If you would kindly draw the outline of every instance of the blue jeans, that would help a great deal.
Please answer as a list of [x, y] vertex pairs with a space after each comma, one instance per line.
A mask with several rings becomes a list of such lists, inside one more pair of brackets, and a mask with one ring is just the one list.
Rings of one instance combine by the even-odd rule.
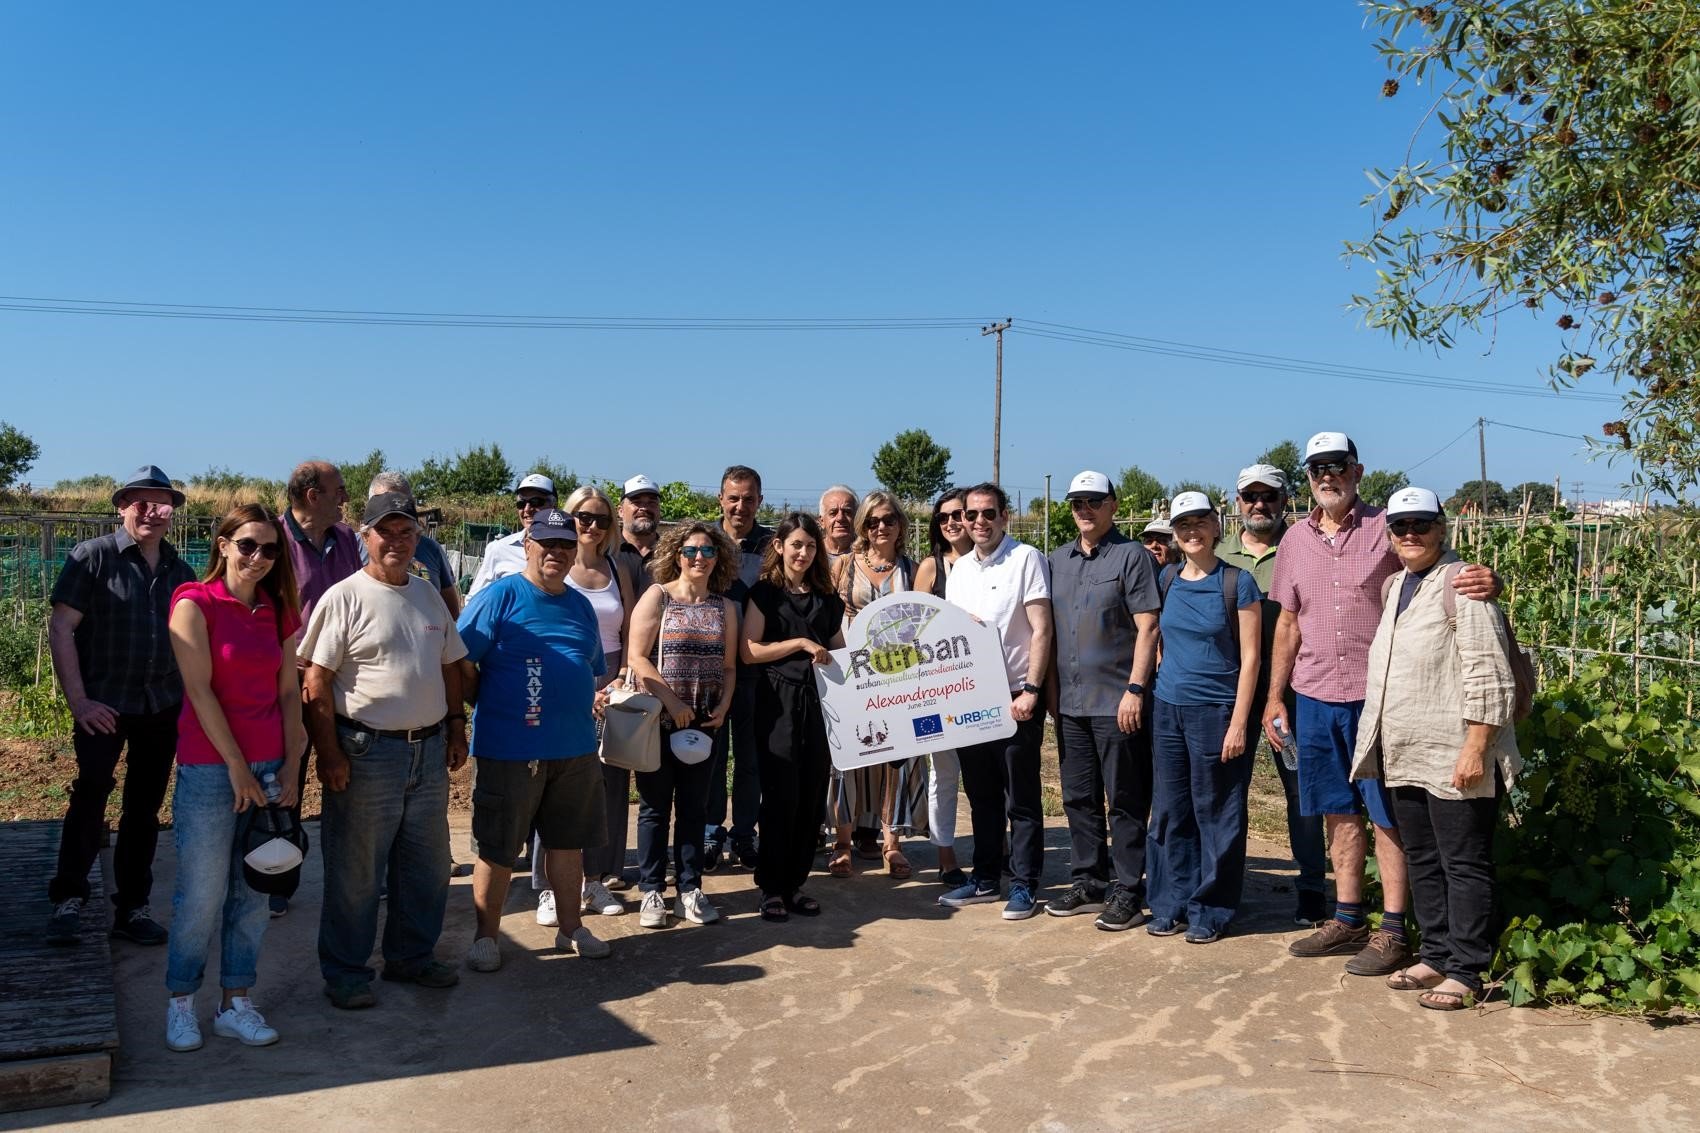
[[450, 861], [446, 811], [449, 788], [443, 734], [414, 743], [337, 725], [338, 740], [352, 768], [345, 790], [324, 792], [321, 835], [324, 870], [324, 891], [318, 940], [321, 971], [327, 981], [370, 981], [376, 973], [369, 963], [377, 931], [380, 877], [387, 875], [387, 912], [381, 948], [386, 966], [398, 973], [414, 974], [430, 962], [445, 919]]
[[[726, 726], [716, 731], [704, 807], [704, 841], [724, 845], [728, 839], [736, 846], [754, 842], [759, 817], [761, 786], [754, 716], [754, 685], [759, 678], [759, 670], [748, 666], [739, 666]], [[729, 760], [732, 768], [731, 810], [732, 824], [729, 835], [724, 825], [727, 815], [727, 769]]]
[[[1243, 890], [1247, 833], [1247, 796], [1254, 763], [1255, 747], [1224, 763], [1220, 758], [1223, 741], [1234, 711], [1230, 705], [1175, 705], [1153, 697], [1153, 793], [1147, 864], [1149, 879], [1149, 906], [1154, 918], [1185, 921], [1190, 925], [1220, 933], [1234, 917]], [[1254, 740], [1248, 724], [1248, 745]]]
[[[223, 989], [250, 988], [256, 983], [258, 953], [269, 920], [268, 897], [248, 887], [235, 841], [239, 823], [247, 817], [234, 812], [234, 795], [225, 763], [178, 765], [173, 805], [176, 870], [165, 984], [172, 996], [193, 995], [202, 985], [208, 952], [215, 928], [221, 930], [220, 984]], [[281, 770], [282, 759], [248, 764], [256, 779]]]

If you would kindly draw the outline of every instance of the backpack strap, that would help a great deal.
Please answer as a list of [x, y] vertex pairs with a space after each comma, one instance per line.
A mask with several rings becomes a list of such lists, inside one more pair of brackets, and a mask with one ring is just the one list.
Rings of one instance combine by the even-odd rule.
[[1449, 625], [1456, 630], [1457, 618], [1457, 593], [1453, 584], [1465, 565], [1462, 561], [1449, 564], [1445, 567], [1440, 578], [1442, 586], [1442, 599], [1444, 611]]
[[1237, 588], [1241, 567], [1222, 561], [1223, 591], [1226, 619], [1233, 650], [1233, 659], [1237, 666], [1239, 657], [1240, 637], [1240, 627], [1238, 619]]
[[1385, 610], [1394, 582], [1399, 576], [1400, 572], [1396, 571], [1384, 580], [1381, 589], [1381, 606]]
[[1180, 567], [1175, 564], [1166, 564], [1159, 575], [1158, 585], [1160, 596], [1160, 602], [1166, 603], [1167, 594], [1173, 582], [1178, 576]]

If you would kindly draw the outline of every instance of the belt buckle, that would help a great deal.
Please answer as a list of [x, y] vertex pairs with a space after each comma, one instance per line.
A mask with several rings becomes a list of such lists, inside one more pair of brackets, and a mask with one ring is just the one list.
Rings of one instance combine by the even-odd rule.
[[406, 734], [406, 742], [413, 744], [418, 744], [428, 737], [422, 734], [427, 731], [429, 726], [424, 727], [410, 728]]

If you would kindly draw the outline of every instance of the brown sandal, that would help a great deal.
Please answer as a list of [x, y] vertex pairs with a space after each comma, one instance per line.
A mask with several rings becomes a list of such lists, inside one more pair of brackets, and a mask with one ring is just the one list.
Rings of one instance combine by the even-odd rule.
[[1387, 977], [1386, 984], [1392, 990], [1404, 992], [1432, 990], [1445, 980], [1445, 976], [1437, 972], [1432, 977], [1425, 979], [1410, 974], [1410, 968], [1404, 968]]
[[847, 843], [837, 843], [834, 847], [834, 853], [828, 864], [828, 872], [830, 876], [838, 878], [847, 878], [853, 876], [853, 860], [851, 854], [851, 846]]
[[1463, 1011], [1475, 1005], [1475, 993], [1432, 990], [1423, 992], [1418, 1001], [1422, 1007], [1439, 1011]]
[[912, 867], [899, 848], [890, 848], [883, 851], [883, 857], [891, 878], [895, 880], [902, 880], [909, 879], [912, 874]]

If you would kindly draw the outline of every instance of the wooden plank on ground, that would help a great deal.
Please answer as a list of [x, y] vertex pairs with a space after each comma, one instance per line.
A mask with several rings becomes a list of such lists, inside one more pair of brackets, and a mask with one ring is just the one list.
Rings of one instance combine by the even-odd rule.
[[61, 1105], [105, 1101], [110, 1095], [112, 1055], [103, 1051], [0, 1062], [0, 1113]]

